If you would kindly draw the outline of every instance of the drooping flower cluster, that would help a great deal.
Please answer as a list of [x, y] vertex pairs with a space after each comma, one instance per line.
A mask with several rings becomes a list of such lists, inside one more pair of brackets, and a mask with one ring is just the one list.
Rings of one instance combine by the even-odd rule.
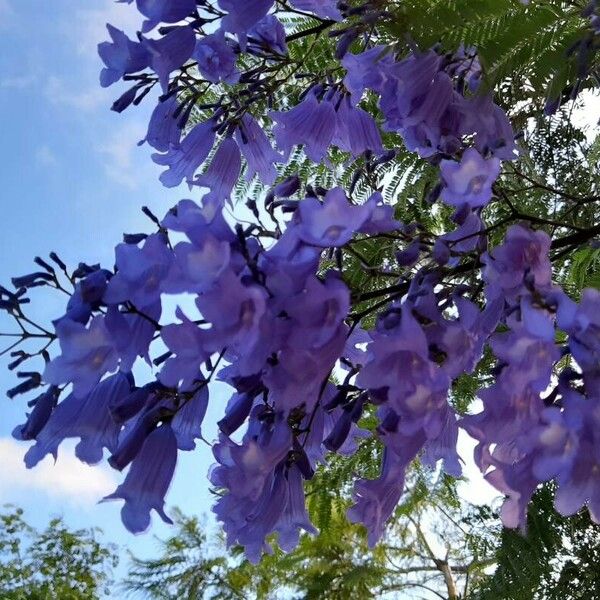
[[[551, 265], [548, 259], [550, 240], [545, 233], [532, 231], [521, 226], [513, 226], [508, 232], [504, 244], [485, 257], [484, 278], [488, 300], [502, 299], [506, 305], [503, 321], [509, 330], [491, 336], [491, 349], [499, 362], [497, 379], [493, 385], [480, 391], [483, 412], [463, 418], [463, 427], [480, 442], [476, 450], [477, 462], [489, 481], [507, 497], [502, 514], [503, 522], [510, 527], [525, 526], [527, 506], [539, 483], [556, 478], [558, 489], [555, 501], [557, 510], [566, 515], [574, 514], [587, 502], [593, 519], [598, 520], [600, 508], [597, 449], [597, 436], [594, 424], [600, 414], [600, 399], [597, 392], [598, 352], [595, 340], [597, 333], [590, 318], [597, 311], [600, 297], [596, 291], [585, 290], [580, 306], [576, 304], [551, 282]], [[566, 354], [571, 354], [582, 373], [567, 369], [555, 376], [556, 363]], [[555, 340], [557, 327], [569, 334], [569, 346], [561, 349]], [[579, 380], [585, 380], [585, 388], [576, 389], [572, 384]], [[586, 329], [584, 350], [580, 345], [582, 331]]]
[[[194, 0], [136, 0], [144, 21], [136, 41], [109, 25], [111, 41], [100, 44], [103, 87], [122, 80], [136, 83], [114, 103], [119, 112], [161, 88], [144, 141], [154, 148], [153, 161], [166, 168], [159, 179], [169, 188], [186, 181], [201, 201], [182, 200], [160, 220], [145, 210], [157, 227], [155, 233], [129, 235], [116, 247], [114, 270], [82, 264], [71, 273], [57, 255], [35, 260], [42, 270], [13, 280], [15, 291], [0, 287], [0, 306], [23, 326], [27, 291], [38, 286], [62, 287], [62, 274], [72, 287], [64, 314], [54, 321], [52, 332], [38, 326], [38, 336], [61, 345], [53, 359], [43, 347], [44, 372], [18, 371], [23, 381], [8, 394], [24, 393], [47, 385], [13, 436], [33, 443], [24, 457], [29, 468], [56, 451], [65, 438], [78, 438], [76, 457], [89, 464], [101, 462], [106, 448], [110, 466], [128, 474], [108, 499], [123, 499], [122, 520], [131, 532], [147, 529], [152, 509], [168, 522], [163, 501], [176, 467], [177, 452], [195, 450], [209, 402], [209, 384], [216, 376], [232, 388], [212, 451], [216, 461], [209, 480], [221, 493], [214, 510], [231, 544], [240, 544], [254, 562], [267, 550], [272, 533], [286, 552], [296, 547], [301, 530], [314, 533], [305, 505], [304, 488], [329, 453], [353, 454], [363, 438], [375, 436], [384, 447], [379, 478], [356, 481], [349, 519], [366, 525], [371, 545], [379, 539], [404, 490], [406, 473], [414, 459], [458, 477], [462, 471], [456, 449], [459, 426], [479, 441], [475, 459], [489, 481], [507, 496], [503, 517], [508, 526], [523, 525], [528, 502], [539, 482], [557, 478], [557, 509], [568, 515], [587, 503], [594, 519], [600, 519], [600, 398], [600, 294], [587, 290], [577, 305], [552, 283], [549, 236], [524, 225], [512, 225], [503, 243], [488, 251], [484, 210], [492, 200], [503, 162], [518, 158], [515, 136], [507, 115], [482, 88], [483, 71], [474, 48], [460, 48], [449, 54], [379, 45], [372, 27], [389, 16], [374, 3], [354, 7], [331, 0], [292, 0], [293, 9], [314, 14], [317, 34], [331, 26], [340, 64], [319, 75], [301, 73], [286, 52], [302, 32], [288, 33], [274, 10], [274, 0], [219, 0], [218, 5]], [[439, 168], [440, 182], [431, 195], [454, 209], [449, 230], [436, 235], [419, 225], [400, 223], [381, 193], [385, 183], [372, 180], [377, 166], [394, 160], [398, 136], [408, 149]], [[281, 166], [300, 150], [309, 161], [329, 166], [333, 147], [359, 166], [349, 190], [308, 185], [295, 175], [280, 180]], [[496, 381], [481, 391], [482, 412], [461, 417], [453, 406], [453, 383], [476, 368], [487, 345], [497, 360]], [[251, 199], [237, 222], [226, 213], [242, 171], [270, 187], [262, 205]], [[369, 291], [354, 289], [345, 269], [351, 258], [372, 276], [392, 278], [393, 286]], [[360, 243], [390, 239], [399, 249], [374, 267], [360, 252]], [[295, 75], [307, 84], [295, 98], [273, 99], [278, 86]], [[136, 383], [131, 370], [140, 359], [159, 368], [156, 378]], [[485, 299], [479, 299], [474, 285], [455, 284], [455, 276], [479, 271]], [[363, 176], [373, 191], [363, 203], [353, 197], [352, 189]], [[9, 369], [35, 356], [19, 350]], [[166, 309], [165, 296], [176, 297], [175, 320]], [[564, 356], [573, 361], [573, 369], [555, 370]], [[363, 416], [376, 417], [377, 427], [365, 430]], [[376, 100], [379, 112], [365, 109], [367, 100]]]

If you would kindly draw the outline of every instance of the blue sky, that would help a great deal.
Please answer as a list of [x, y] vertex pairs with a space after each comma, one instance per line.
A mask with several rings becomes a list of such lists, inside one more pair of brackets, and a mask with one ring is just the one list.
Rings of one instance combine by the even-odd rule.
[[[121, 93], [118, 84], [105, 91], [97, 84], [101, 64], [96, 54], [96, 44], [106, 38], [105, 22], [110, 22], [131, 32], [140, 24], [134, 7], [107, 0], [56, 0], [48, 3], [37, 0], [0, 0], [0, 128], [3, 140], [0, 164], [2, 187], [3, 228], [0, 244], [3, 259], [0, 263], [0, 282], [7, 284], [12, 276], [32, 272], [32, 258], [56, 250], [69, 265], [81, 260], [112, 265], [114, 244], [120, 241], [122, 233], [148, 230], [151, 225], [138, 209], [144, 203], [161, 215], [180, 198], [189, 196], [188, 189], [166, 190], [158, 183], [159, 168], [150, 161], [148, 147], [136, 146], [145, 133], [152, 100], [121, 115], [109, 111], [111, 103]], [[106, 539], [147, 555], [153, 550], [152, 534], [165, 535], [170, 531], [155, 516], [150, 534], [130, 536], [119, 522], [120, 501], [96, 505], [98, 499], [112, 491], [120, 479], [107, 467], [88, 468], [75, 461], [68, 446], [61, 449], [56, 466], [49, 457], [37, 468], [26, 473], [21, 461], [27, 445], [11, 440], [10, 431], [24, 419], [25, 399], [8, 400], [3, 393], [14, 384], [14, 378], [5, 371], [6, 359], [0, 359], [0, 385], [2, 418], [0, 422], [0, 504], [10, 502], [22, 505], [33, 524], [43, 526], [52, 515], [63, 515], [70, 526], [102, 526]], [[195, 452], [180, 456], [176, 477], [167, 499], [169, 506], [177, 505], [188, 513], [208, 515], [211, 501], [205, 474], [212, 461], [209, 447], [203, 445]], [[48, 320], [60, 313], [62, 300], [39, 294], [38, 316]], [[212, 390], [212, 407], [206, 421], [214, 423], [226, 399], [225, 389], [217, 387]], [[214, 438], [215, 427], [209, 423], [204, 434], [210, 439]], [[9, 331], [10, 323], [0, 320], [0, 331]]]

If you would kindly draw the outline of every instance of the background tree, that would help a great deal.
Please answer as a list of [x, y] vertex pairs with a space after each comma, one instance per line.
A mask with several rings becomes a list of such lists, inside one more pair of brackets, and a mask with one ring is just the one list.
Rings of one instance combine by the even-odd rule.
[[[373, 549], [368, 548], [364, 528], [347, 523], [344, 514], [350, 499], [343, 500], [335, 495], [336, 488], [326, 476], [316, 478], [308, 497], [313, 521], [321, 527], [318, 537], [304, 536], [295, 552], [286, 555], [277, 549], [272, 555], [266, 555], [257, 566], [244, 560], [242, 548], [237, 547], [228, 553], [221, 538], [207, 535], [199, 519], [174, 511], [177, 532], [159, 544], [158, 556], [150, 559], [133, 558], [124, 588], [145, 597], [168, 600], [209, 598], [230, 599], [251, 597], [260, 599], [293, 598], [312, 600], [345, 600], [350, 597], [358, 600], [385, 597], [437, 598], [464, 598], [483, 581], [496, 560], [495, 554], [500, 528], [497, 516], [493, 511], [464, 503], [456, 493], [455, 482], [444, 476], [435, 476], [415, 467], [404, 501], [396, 511], [384, 540]], [[331, 495], [328, 503], [323, 500], [325, 494]]]
[[112, 571], [118, 564], [117, 547], [97, 540], [102, 531], [97, 528], [73, 530], [67, 527], [61, 518], [53, 518], [44, 530], [40, 531], [28, 524], [24, 518], [22, 509], [7, 505], [0, 515], [0, 597], [4, 600], [93, 600], [111, 595]]

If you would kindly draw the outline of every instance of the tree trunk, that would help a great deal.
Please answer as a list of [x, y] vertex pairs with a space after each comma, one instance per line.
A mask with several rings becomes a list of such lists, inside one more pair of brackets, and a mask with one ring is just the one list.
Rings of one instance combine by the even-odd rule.
[[459, 597], [458, 594], [455, 581], [450, 566], [447, 561], [437, 561], [437, 566], [443, 575], [447, 590], [448, 596], [448, 600], [458, 600]]

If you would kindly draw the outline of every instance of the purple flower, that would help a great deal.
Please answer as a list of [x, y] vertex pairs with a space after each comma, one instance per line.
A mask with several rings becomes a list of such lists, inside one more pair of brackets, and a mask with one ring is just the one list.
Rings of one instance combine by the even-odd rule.
[[463, 129], [466, 134], [476, 133], [475, 144], [477, 149], [483, 154], [492, 154], [495, 158], [512, 161], [516, 159], [519, 153], [514, 139], [515, 135], [510, 122], [504, 110], [494, 104], [492, 96], [488, 95], [477, 95], [465, 101], [463, 112], [464, 116]]
[[167, 187], [174, 187], [180, 184], [184, 178], [191, 184], [195, 173], [208, 156], [213, 146], [215, 136], [214, 129], [215, 123], [211, 119], [202, 123], [196, 124], [178, 146], [170, 148], [166, 154], [153, 154], [152, 158], [156, 164], [170, 167], [160, 177], [161, 182]]
[[[160, 393], [163, 388], [159, 385], [150, 389], [148, 394], [142, 394], [143, 404], [134, 417], [125, 423], [119, 435], [118, 446], [108, 460], [109, 465], [116, 470], [123, 471], [138, 455], [146, 439], [156, 428], [157, 424], [167, 416], [171, 416], [174, 411], [172, 397], [165, 397]], [[113, 409], [110, 414], [114, 414]]]
[[200, 389], [188, 398], [182, 401], [184, 404], [179, 406], [175, 415], [171, 423], [172, 428], [177, 440], [177, 446], [180, 450], [189, 451], [194, 450], [196, 446], [195, 440], [201, 438], [201, 426], [207, 409], [209, 397], [209, 392], [208, 385], [203, 385]]
[[[576, 443], [564, 443], [562, 467], [557, 474], [558, 488], [555, 497], [555, 507], [561, 514], [566, 516], [574, 514], [586, 504], [592, 519], [596, 524], [600, 522], [600, 407], [598, 397], [586, 398], [572, 392], [567, 394], [565, 401], [565, 423], [571, 435], [576, 437]], [[557, 461], [557, 466], [562, 463]]]
[[454, 153], [460, 146], [460, 133], [459, 129], [460, 121], [453, 116], [453, 109], [458, 99], [462, 100], [454, 90], [451, 80], [445, 72], [438, 72], [423, 97], [416, 98], [413, 102], [412, 111], [401, 120], [402, 124], [401, 134], [408, 149], [416, 152], [423, 157], [428, 157], [440, 152]]
[[453, 59], [453, 64], [448, 68], [448, 72], [451, 76], [459, 78], [459, 81], [466, 83], [466, 86], [470, 92], [475, 93], [479, 89], [483, 74], [481, 63], [477, 54], [477, 49], [473, 47], [465, 48], [462, 44], [455, 53]]
[[48, 454], [52, 454], [56, 460], [58, 447], [64, 439], [78, 437], [80, 441], [75, 448], [75, 454], [81, 461], [90, 464], [97, 464], [103, 459], [103, 447], [112, 452], [116, 449], [120, 427], [113, 419], [109, 408], [111, 404], [128, 395], [131, 390], [131, 380], [125, 374], [117, 373], [99, 383], [88, 395], [81, 397], [70, 395], [57, 405], [45, 425], [35, 437], [36, 442], [25, 455], [26, 468], [32, 468]]
[[342, 21], [342, 16], [337, 6], [336, 0], [292, 0], [291, 4], [296, 9], [312, 13], [323, 19], [330, 19], [334, 21]]
[[48, 363], [44, 372], [44, 380], [52, 384], [59, 385], [65, 383], [73, 383], [73, 394], [77, 397], [82, 397], [88, 394], [100, 380], [105, 373], [116, 370], [118, 363], [118, 356], [103, 316], [96, 316], [91, 321], [87, 329], [83, 324], [64, 319], [56, 324], [56, 333], [58, 337], [61, 349], [61, 354]]
[[569, 347], [573, 357], [582, 369], [586, 385], [591, 389], [597, 388], [600, 382], [600, 291], [590, 288], [585, 288], [582, 293], [580, 303], [574, 303], [563, 294], [558, 308], [557, 317], [559, 327], [569, 334]]
[[458, 263], [459, 258], [451, 259], [451, 255], [458, 256], [464, 253], [468, 253], [480, 248], [485, 239], [481, 232], [484, 228], [482, 220], [476, 212], [469, 211], [464, 221], [457, 229], [442, 235], [437, 238], [434, 245], [434, 257], [439, 264], [446, 264], [450, 262], [452, 266]]
[[332, 143], [342, 150], [349, 152], [356, 158], [368, 150], [378, 155], [384, 152], [378, 128], [372, 116], [365, 111], [352, 105], [349, 96], [342, 97], [336, 112], [336, 129]]
[[228, 13], [221, 21], [221, 26], [224, 31], [228, 31], [237, 35], [243, 52], [245, 50], [246, 36], [250, 29], [265, 17], [273, 4], [273, 0], [219, 0], [218, 4], [220, 8]]
[[396, 507], [403, 491], [406, 469], [420, 448], [422, 441], [416, 436], [404, 445], [403, 456], [399, 457], [386, 447], [383, 454], [381, 477], [374, 480], [358, 480], [354, 487], [354, 494], [355, 504], [346, 512], [350, 522], [363, 524], [367, 528], [369, 546], [374, 547], [384, 533], [385, 525]]
[[109, 409], [115, 422], [123, 424], [129, 421], [137, 416], [150, 402], [150, 398], [154, 393], [162, 388], [161, 384], [156, 380], [150, 382], [139, 388], [133, 388], [131, 392], [125, 396], [113, 399], [109, 404]]
[[[273, 406], [285, 414], [289, 414], [298, 407], [310, 412], [320, 397], [322, 382], [326, 379], [342, 353], [348, 332], [348, 327], [344, 324], [340, 324], [326, 343], [317, 347], [298, 347], [281, 343], [282, 348], [277, 354], [278, 363], [274, 365], [269, 364], [263, 377], [264, 384], [270, 390], [270, 398]], [[315, 342], [314, 338], [308, 342]]]
[[364, 389], [375, 390], [386, 389], [387, 400], [389, 404], [398, 414], [415, 421], [416, 425], [425, 429], [428, 438], [436, 438], [442, 427], [442, 415], [437, 413], [447, 405], [446, 398], [449, 382], [448, 376], [433, 362], [429, 359], [429, 343], [422, 328], [411, 313], [410, 305], [406, 305], [401, 310], [400, 322], [393, 312], [387, 320], [384, 316], [378, 325], [379, 332], [373, 334], [374, 340], [368, 350], [372, 359], [363, 367], [357, 378], [357, 385]]
[[[67, 309], [65, 315], [60, 319], [68, 319], [86, 324], [93, 311], [99, 308], [110, 276], [110, 272], [103, 269], [99, 269], [94, 271], [79, 281], [75, 286], [74, 291], [67, 304]], [[59, 320], [55, 320], [55, 325]]]
[[182, 128], [179, 124], [179, 116], [175, 116], [179, 106], [176, 95], [172, 95], [169, 99], [159, 102], [153, 111], [150, 120], [146, 137], [139, 143], [141, 144], [145, 141], [160, 152], [166, 152], [179, 145]]
[[198, 204], [191, 200], [181, 200], [165, 217], [162, 222], [162, 226], [173, 231], [184, 233], [192, 243], [198, 247], [202, 248], [208, 236], [218, 240], [230, 242], [235, 239], [235, 235], [228, 223], [224, 219], [221, 210], [212, 205]]
[[437, 464], [441, 459], [444, 472], [454, 477], [459, 478], [462, 474], [462, 469], [459, 457], [456, 450], [458, 438], [458, 426], [457, 417], [455, 413], [447, 404], [441, 412], [442, 426], [440, 431], [436, 437], [427, 440], [423, 447], [423, 453], [420, 458], [423, 465], [435, 469]]
[[169, 324], [161, 329], [161, 338], [173, 356], [167, 359], [159, 375], [161, 383], [168, 387], [178, 387], [182, 390], [187, 391], [193, 389], [203, 378], [200, 367], [209, 357], [212, 352], [205, 350], [210, 340], [207, 330], [201, 329], [184, 315], [182, 311], [178, 308], [177, 315], [182, 322], [181, 324]]
[[121, 511], [122, 521], [126, 528], [133, 533], [140, 533], [147, 529], [150, 523], [150, 512], [153, 508], [166, 523], [173, 523], [164, 512], [164, 497], [170, 485], [175, 469], [177, 458], [177, 442], [176, 437], [170, 425], [163, 424], [148, 435], [139, 453], [134, 460], [123, 483], [118, 486], [115, 492], [104, 498], [104, 500], [123, 499], [125, 503]]
[[[279, 414], [264, 422], [257, 420], [257, 415], [261, 413], [262, 408], [258, 406], [251, 418], [251, 422], [242, 442], [239, 446], [221, 434], [219, 442], [213, 446], [213, 452], [219, 465], [213, 469], [210, 476], [213, 485], [228, 489], [230, 494], [238, 498], [243, 498], [252, 503], [256, 502], [276, 467], [288, 454], [292, 447], [292, 436], [290, 428]], [[214, 510], [219, 517], [219, 503]], [[253, 506], [247, 506], [251, 510]]]
[[229, 436], [240, 428], [249, 415], [254, 403], [255, 395], [246, 392], [244, 393], [235, 393], [229, 400], [225, 410], [225, 415], [218, 423], [220, 431]]
[[292, 320], [293, 327], [287, 342], [292, 346], [307, 348], [321, 347], [333, 338], [346, 317], [350, 307], [350, 299], [348, 287], [332, 272], [327, 273], [323, 282], [313, 276], [309, 278], [303, 290], [296, 296], [290, 299], [289, 306], [286, 311]]
[[273, 149], [271, 143], [257, 121], [250, 114], [245, 113], [235, 134], [235, 138], [242, 153], [247, 162], [247, 168], [246, 179], [249, 181], [257, 173], [262, 182], [268, 185], [272, 185], [276, 178], [277, 172], [274, 163], [282, 161], [282, 157]]
[[464, 153], [459, 163], [449, 160], [442, 160], [440, 167], [442, 180], [444, 184], [441, 194], [441, 199], [448, 204], [454, 206], [459, 206], [466, 203], [472, 208], [484, 206], [492, 199], [492, 186], [500, 174], [501, 167], [500, 160], [496, 158], [484, 159], [475, 148], [469, 148]]
[[532, 496], [539, 484], [538, 480], [531, 474], [531, 460], [524, 459], [514, 452], [507, 451], [506, 447], [495, 448], [490, 460], [491, 464], [495, 464], [496, 468], [488, 472], [484, 477], [488, 482], [505, 495], [506, 499], [500, 512], [501, 520], [505, 527], [514, 528], [520, 527], [524, 531], [526, 526], [527, 516], [527, 506]]
[[262, 19], [250, 30], [248, 34], [251, 40], [257, 43], [259, 47], [281, 55], [287, 54], [286, 34], [283, 26], [276, 16], [269, 14]]
[[293, 465], [287, 470], [286, 477], [288, 487], [287, 500], [284, 510], [277, 524], [274, 529], [279, 534], [278, 543], [281, 548], [284, 552], [291, 552], [296, 548], [299, 542], [299, 533], [302, 528], [308, 533], [317, 534], [318, 532], [312, 524], [306, 509], [303, 479], [300, 470], [296, 465]]
[[276, 123], [272, 129], [278, 146], [288, 158], [293, 146], [304, 144], [304, 152], [311, 161], [319, 163], [324, 159], [335, 134], [336, 126], [336, 115], [333, 105], [328, 101], [318, 102], [315, 93], [311, 91], [302, 102], [287, 112], [272, 112], [268, 114]]
[[155, 304], [160, 300], [161, 284], [167, 275], [173, 259], [172, 251], [168, 248], [166, 239], [163, 234], [159, 233], [148, 236], [141, 249], [133, 244], [118, 244], [115, 250], [115, 260], [117, 271], [110, 281], [104, 296], [104, 301], [108, 304], [131, 302], [137, 309], [142, 310], [146, 307]]
[[116, 306], [110, 307], [107, 312], [105, 322], [113, 341], [120, 360], [120, 369], [124, 372], [130, 372], [137, 358], [142, 357], [150, 365], [149, 347], [155, 336], [157, 329], [156, 325], [161, 315], [161, 305], [158, 300], [155, 304], [144, 307], [143, 314], [130, 313], [126, 311], [121, 312]]
[[168, 277], [162, 287], [167, 293], [176, 293], [190, 292], [201, 293], [211, 288], [223, 272], [230, 264], [231, 252], [229, 243], [225, 241], [220, 241], [210, 234], [206, 234], [200, 245], [183, 242], [178, 243], [174, 249], [174, 262]]
[[196, 176], [193, 183], [196, 185], [209, 188], [211, 192], [203, 201], [218, 206], [222, 206], [225, 201], [229, 199], [231, 193], [238, 179], [241, 166], [241, 161], [240, 152], [236, 143], [232, 138], [226, 137], [217, 150], [209, 166], [203, 174]]
[[[582, 432], [584, 415], [581, 409], [586, 407], [573, 398], [577, 398], [577, 394], [572, 392], [566, 392], [565, 410], [561, 411], [558, 407], [551, 407], [543, 410], [540, 425], [533, 432], [533, 440], [532, 447], [526, 449], [533, 454], [532, 472], [539, 481], [546, 481], [557, 476], [564, 482], [570, 477], [579, 449], [579, 436]], [[581, 399], [583, 403], [588, 401]]]
[[280, 466], [274, 473], [269, 475], [260, 497], [252, 504], [238, 500], [238, 507], [226, 502], [227, 497], [216, 504], [215, 509], [219, 520], [227, 507], [227, 512], [234, 512], [231, 508], [237, 508], [237, 522], [234, 526], [224, 523], [224, 527], [227, 532], [228, 546], [236, 542], [244, 547], [246, 558], [255, 565], [259, 562], [263, 552], [271, 553], [272, 549], [266, 541], [266, 537], [274, 530], [281, 518], [288, 501], [289, 488], [286, 484], [283, 466]]
[[349, 203], [344, 191], [340, 188], [333, 188], [326, 195], [323, 203], [312, 197], [308, 197], [300, 202], [297, 210], [298, 222], [295, 227], [299, 237], [304, 243], [322, 247], [338, 247], [346, 244], [368, 219], [371, 211], [367, 205], [356, 206]]
[[512, 301], [521, 294], [527, 293], [526, 281], [540, 291], [548, 291], [551, 285], [552, 268], [548, 255], [550, 248], [550, 237], [542, 231], [534, 231], [521, 225], [513, 225], [508, 229], [504, 243], [483, 256], [482, 260], [485, 265], [483, 272], [483, 277], [486, 284], [486, 295], [490, 300], [501, 295]]
[[489, 303], [484, 310], [480, 311], [476, 305], [465, 298], [458, 296], [454, 298], [454, 304], [458, 312], [459, 319], [451, 320], [444, 318], [439, 310], [437, 316], [429, 314], [432, 322], [427, 329], [427, 337], [429, 345], [444, 354], [445, 358], [442, 364], [442, 369], [453, 379], [461, 374], [472, 372], [482, 355], [484, 343], [495, 329], [499, 321], [503, 304], [500, 300]]
[[[441, 64], [441, 57], [431, 50], [421, 54], [412, 54], [394, 65], [389, 71], [389, 76], [385, 81], [380, 92], [380, 107], [385, 117], [385, 128], [390, 131], [398, 131], [414, 123], [406, 120], [419, 114], [418, 121], [422, 121], [424, 115], [420, 112], [420, 108], [428, 97]], [[445, 99], [443, 94], [441, 101]]]
[[222, 30], [218, 30], [216, 33], [204, 36], [197, 41], [193, 56], [198, 63], [198, 68], [205, 79], [213, 83], [217, 83], [222, 81], [229, 84], [233, 84], [237, 82], [239, 78], [239, 72], [236, 68], [236, 55], [231, 47], [227, 42]]
[[143, 23], [143, 32], [151, 31], [158, 23], [176, 23], [195, 12], [196, 8], [196, 0], [137, 0], [137, 7], [140, 13], [149, 19]]
[[27, 415], [27, 419], [25, 423], [16, 427], [12, 433], [14, 438], [22, 441], [36, 439], [37, 436], [47, 423], [57, 403], [59, 389], [55, 386], [50, 386], [46, 391], [29, 403], [30, 407], [33, 403], [33, 410]]
[[131, 40], [120, 30], [108, 24], [107, 29], [113, 41], [100, 43], [98, 46], [98, 52], [105, 66], [102, 70], [100, 76], [100, 82], [103, 87], [108, 87], [120, 79], [123, 75], [138, 72], [149, 66], [151, 58], [150, 54], [143, 44]]
[[388, 78], [388, 71], [394, 62], [393, 54], [387, 46], [376, 46], [360, 54], [351, 54], [347, 53], [343, 58], [341, 62], [344, 67], [347, 71], [344, 81], [345, 88], [351, 93], [352, 103], [356, 105], [360, 100], [365, 89], [369, 89], [377, 91], [381, 91], [385, 82]]
[[398, 221], [394, 218], [394, 207], [385, 203], [380, 192], [375, 192], [369, 198], [364, 206], [368, 208], [370, 212], [369, 218], [360, 226], [359, 231], [371, 235], [396, 231], [402, 227], [402, 223]]
[[162, 38], [158, 39], [144, 39], [144, 45], [148, 50], [151, 57], [150, 65], [158, 77], [164, 93], [168, 92], [169, 77], [171, 72], [183, 66], [192, 55], [195, 47], [196, 41], [194, 30], [188, 26], [183, 26], [174, 28]]
[[196, 303], [203, 317], [212, 324], [211, 332], [220, 338], [221, 347], [227, 346], [231, 349], [239, 349], [243, 355], [250, 350], [260, 334], [259, 327], [261, 319], [266, 309], [266, 293], [263, 288], [256, 285], [245, 285], [241, 282], [239, 277], [230, 270], [225, 270], [220, 278], [211, 289], [198, 297]]

